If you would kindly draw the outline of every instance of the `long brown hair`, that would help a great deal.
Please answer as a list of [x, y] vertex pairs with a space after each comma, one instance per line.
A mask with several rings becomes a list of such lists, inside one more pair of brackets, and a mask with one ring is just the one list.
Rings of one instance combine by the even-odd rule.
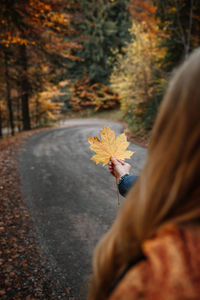
[[96, 300], [105, 299], [112, 283], [127, 264], [141, 254], [141, 243], [155, 234], [158, 228], [168, 223], [172, 223], [180, 226], [183, 224], [200, 218], [200, 103], [200, 49], [197, 49], [175, 72], [173, 75], [158, 114], [152, 134], [151, 140], [145, 165], [135, 185], [129, 193], [124, 205], [110, 230], [100, 242], [96, 249], [93, 262], [93, 274], [90, 292], [88, 298], [90, 300]]

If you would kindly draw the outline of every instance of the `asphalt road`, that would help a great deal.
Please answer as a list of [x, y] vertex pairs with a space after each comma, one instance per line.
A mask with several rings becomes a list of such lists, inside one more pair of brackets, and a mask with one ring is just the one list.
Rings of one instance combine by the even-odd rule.
[[[38, 133], [32, 137], [26, 142], [24, 151], [21, 152], [20, 159], [20, 173], [22, 185], [22, 193], [32, 214], [39, 242], [45, 250], [45, 252], [54, 262], [62, 274], [66, 286], [71, 287], [73, 296], [77, 299], [85, 293], [84, 288], [91, 273], [91, 260], [93, 251], [96, 244], [103, 234], [108, 230], [114, 219], [119, 209], [117, 202], [116, 185], [113, 177], [109, 174], [107, 166], [103, 167], [94, 163], [90, 158], [94, 153], [89, 149], [89, 145], [87, 140], [88, 136], [99, 136], [99, 132], [105, 124], [110, 126], [118, 134], [123, 131], [122, 125], [118, 123], [105, 121], [85, 120], [75, 120], [64, 123], [70, 127], [66, 128], [52, 129]], [[136, 152], [129, 161], [133, 167], [133, 174], [138, 174], [143, 164], [147, 150], [132, 143], [128, 148]], [[124, 201], [122, 197], [120, 199], [121, 203]]]

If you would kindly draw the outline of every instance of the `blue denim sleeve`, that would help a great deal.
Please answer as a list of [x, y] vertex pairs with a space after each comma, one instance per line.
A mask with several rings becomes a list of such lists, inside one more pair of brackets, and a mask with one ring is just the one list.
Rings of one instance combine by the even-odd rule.
[[120, 194], [125, 197], [128, 192], [130, 189], [134, 184], [138, 177], [134, 175], [130, 175], [130, 174], [123, 177], [123, 179], [119, 181], [118, 188]]

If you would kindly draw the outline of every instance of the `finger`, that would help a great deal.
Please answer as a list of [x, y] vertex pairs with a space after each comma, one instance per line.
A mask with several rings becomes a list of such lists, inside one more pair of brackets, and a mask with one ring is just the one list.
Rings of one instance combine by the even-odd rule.
[[112, 176], [116, 177], [115, 176], [115, 175], [113, 171], [111, 172], [110, 172]]
[[116, 160], [122, 165], [125, 165], [124, 161], [119, 159]]
[[113, 157], [111, 157], [111, 161], [113, 165], [114, 166], [115, 166], [119, 163], [117, 159]]

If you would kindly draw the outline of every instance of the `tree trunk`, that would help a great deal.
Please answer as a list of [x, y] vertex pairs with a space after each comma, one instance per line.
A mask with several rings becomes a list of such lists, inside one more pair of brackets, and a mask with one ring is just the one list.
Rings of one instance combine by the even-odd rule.
[[27, 75], [27, 60], [26, 47], [25, 45], [21, 45], [20, 48], [20, 57], [22, 69], [22, 74], [21, 79], [22, 77], [21, 84], [21, 89], [22, 93], [21, 98], [22, 110], [23, 128], [25, 130], [30, 130], [31, 128], [30, 122], [29, 103], [29, 83]]
[[6, 50], [5, 52], [5, 79], [6, 83], [7, 97], [7, 104], [9, 115], [9, 119], [11, 131], [12, 136], [13, 135], [15, 134], [14, 130], [14, 126], [13, 113], [11, 97], [10, 92], [10, 81], [8, 65], [8, 54]]
[[3, 136], [2, 127], [2, 116], [1, 103], [0, 105], [0, 140]]
[[38, 97], [36, 97], [36, 112], [35, 119], [36, 127], [38, 127], [39, 121], [39, 104]]
[[18, 94], [17, 103], [17, 124], [18, 132], [22, 131], [21, 130], [21, 117], [20, 102], [20, 98]]

